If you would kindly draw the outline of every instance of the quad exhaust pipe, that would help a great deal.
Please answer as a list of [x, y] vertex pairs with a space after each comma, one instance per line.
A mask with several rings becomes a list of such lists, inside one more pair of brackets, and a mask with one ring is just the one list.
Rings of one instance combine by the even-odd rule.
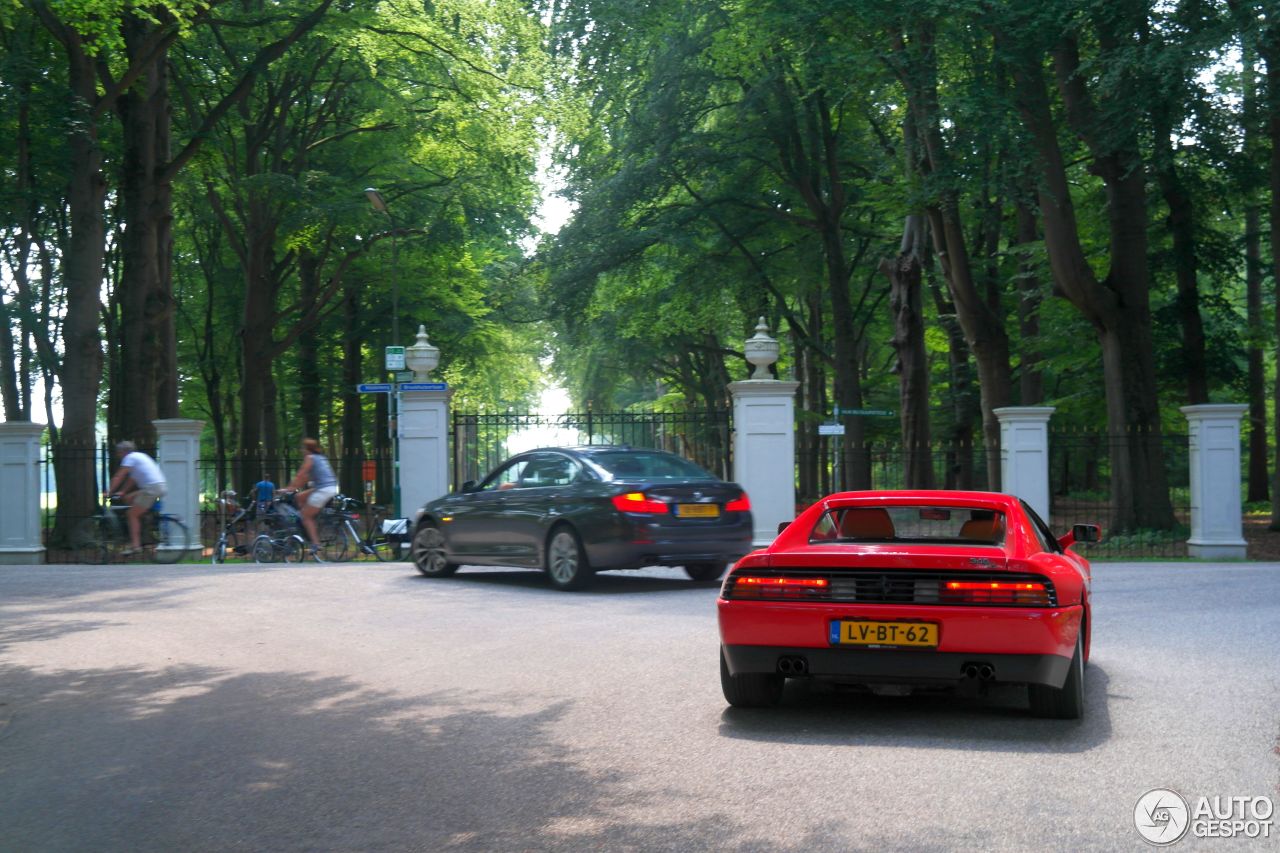
[[792, 656], [779, 657], [777, 667], [780, 674], [793, 677], [808, 675], [808, 668], [807, 661], [804, 657]]
[[994, 679], [994, 668], [991, 664], [983, 662], [971, 662], [962, 665], [962, 674], [967, 679], [973, 680], [990, 681]]

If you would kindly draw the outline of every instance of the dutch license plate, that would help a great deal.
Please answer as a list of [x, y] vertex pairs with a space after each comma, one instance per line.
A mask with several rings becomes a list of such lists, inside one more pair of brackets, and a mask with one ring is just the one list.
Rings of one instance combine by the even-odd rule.
[[682, 518], [716, 518], [720, 516], [720, 507], [716, 504], [677, 504], [677, 515]]
[[887, 622], [862, 620], [832, 622], [830, 626], [830, 637], [832, 645], [884, 645], [918, 647], [936, 647], [938, 643], [938, 625], [934, 623], [906, 622]]

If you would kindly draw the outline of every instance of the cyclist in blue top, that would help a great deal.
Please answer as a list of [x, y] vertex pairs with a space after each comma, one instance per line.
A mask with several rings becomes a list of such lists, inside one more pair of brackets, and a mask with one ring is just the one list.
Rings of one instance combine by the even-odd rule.
[[275, 484], [264, 474], [263, 479], [254, 485], [255, 495], [255, 514], [262, 514], [268, 511], [272, 506], [272, 502], [275, 496]]
[[310, 545], [313, 555], [319, 550], [319, 538], [315, 520], [321, 509], [338, 493], [338, 482], [329, 462], [322, 452], [319, 442], [312, 438], [304, 438], [302, 447], [305, 458], [297, 474], [286, 489], [295, 491], [310, 482], [312, 487], [298, 493], [298, 500], [302, 523], [310, 539]]

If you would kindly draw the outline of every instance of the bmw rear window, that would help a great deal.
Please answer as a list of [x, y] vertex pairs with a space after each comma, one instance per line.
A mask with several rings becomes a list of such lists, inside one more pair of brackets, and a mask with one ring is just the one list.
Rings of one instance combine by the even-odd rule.
[[634, 479], [667, 480], [713, 480], [718, 479], [695, 464], [675, 455], [657, 451], [606, 451], [592, 453], [587, 457], [603, 475], [605, 480], [629, 480]]
[[811, 542], [896, 542], [900, 543], [974, 545], [1001, 545], [1004, 541], [1006, 528], [1004, 515], [996, 510], [964, 507], [917, 506], [879, 506], [834, 508], [822, 515], [810, 535]]

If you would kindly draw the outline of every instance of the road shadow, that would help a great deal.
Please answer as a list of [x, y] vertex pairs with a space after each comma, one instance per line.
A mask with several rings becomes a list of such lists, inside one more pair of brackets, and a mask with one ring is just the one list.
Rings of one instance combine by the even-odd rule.
[[985, 696], [964, 696], [946, 693], [916, 693], [906, 697], [886, 697], [803, 680], [789, 680], [781, 705], [770, 709], [725, 709], [718, 731], [722, 737], [800, 745], [856, 745], [1033, 753], [1083, 753], [1106, 743], [1111, 737], [1110, 701], [1124, 701], [1124, 697], [1110, 695], [1108, 673], [1095, 663], [1086, 668], [1085, 719], [1077, 721], [1040, 719], [1029, 716], [1025, 687], [998, 686]]
[[605, 596], [642, 593], [713, 591], [720, 589], [720, 582], [695, 582], [682, 575], [666, 577], [622, 571], [597, 573], [589, 589], [567, 592], [553, 588], [544, 571], [529, 569], [497, 569], [464, 567], [455, 574], [444, 578], [428, 578], [415, 572], [408, 579], [415, 582], [436, 583], [478, 587], [495, 586], [557, 596], [573, 595], [578, 597]]
[[[47, 672], [12, 666], [0, 668], [0, 821], [4, 849], [53, 851], [292, 850], [398, 850], [767, 849], [735, 815], [718, 811], [698, 819], [679, 817], [661, 790], [634, 790], [623, 771], [591, 762], [556, 728], [572, 705], [566, 700], [531, 706], [527, 697], [481, 696], [451, 690], [408, 696], [370, 689], [353, 679], [284, 672], [240, 672], [192, 666], [155, 670], [132, 668]], [[821, 828], [814, 828], [809, 845], [821, 844]]]

